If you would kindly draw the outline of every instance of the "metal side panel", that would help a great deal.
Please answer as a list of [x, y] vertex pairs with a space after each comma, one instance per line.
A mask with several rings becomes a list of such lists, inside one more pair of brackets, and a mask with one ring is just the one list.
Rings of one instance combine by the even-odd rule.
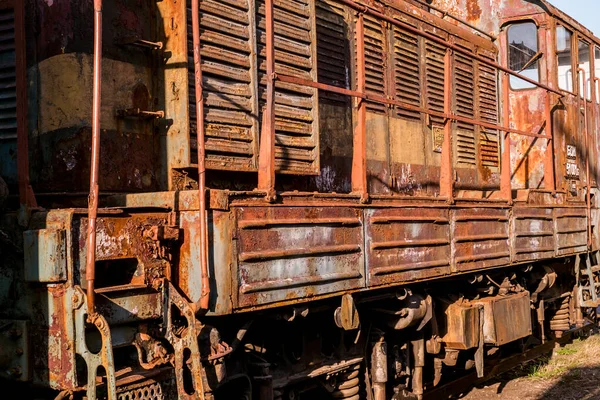
[[236, 210], [237, 220], [238, 286], [238, 307], [243, 307], [296, 299], [360, 288], [365, 286], [364, 269], [362, 211], [357, 209], [333, 207], [314, 208], [292, 207], [241, 207]]
[[555, 244], [554, 227], [552, 209], [548, 208], [514, 208], [512, 219], [513, 232], [512, 236], [513, 250], [513, 256], [515, 261], [530, 261], [554, 257]]
[[458, 271], [464, 271], [510, 264], [509, 229], [509, 209], [481, 208], [466, 208], [452, 211], [453, 238], [454, 250], [454, 262]]
[[366, 243], [369, 286], [373, 286], [404, 281], [427, 278], [449, 274], [451, 257], [449, 213], [447, 209], [426, 208], [398, 208], [396, 209], [374, 209], [366, 211]]
[[555, 229], [557, 249], [557, 255], [564, 255], [587, 251], [587, 210], [583, 207], [579, 208], [559, 208], [555, 209]]

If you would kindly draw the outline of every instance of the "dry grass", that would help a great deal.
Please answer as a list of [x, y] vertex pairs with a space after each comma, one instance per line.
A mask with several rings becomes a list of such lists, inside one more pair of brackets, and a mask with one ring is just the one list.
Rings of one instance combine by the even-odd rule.
[[464, 399], [473, 400], [489, 399], [518, 400], [600, 400], [600, 334], [577, 340], [563, 347], [555, 350], [552, 356], [541, 358], [531, 363], [522, 366], [490, 383], [485, 387], [472, 390]]
[[528, 376], [533, 379], [551, 379], [560, 377], [583, 368], [589, 368], [600, 367], [600, 336], [595, 335], [585, 339], [577, 339], [572, 343], [555, 351], [552, 357], [548, 357], [537, 360], [529, 365], [530, 371]]

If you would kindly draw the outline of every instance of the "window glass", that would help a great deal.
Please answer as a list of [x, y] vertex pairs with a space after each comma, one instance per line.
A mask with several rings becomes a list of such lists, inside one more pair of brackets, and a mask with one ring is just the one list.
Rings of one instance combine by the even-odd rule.
[[572, 33], [562, 26], [557, 26], [556, 31], [557, 64], [558, 66], [558, 84], [561, 89], [573, 92], [573, 82], [572, 59], [572, 50], [571, 45]]
[[578, 77], [579, 81], [579, 94], [582, 98], [584, 94], [584, 83], [585, 85], [585, 91], [587, 99], [590, 100], [591, 98], [591, 80], [590, 55], [590, 45], [580, 40], [578, 44], [578, 66], [585, 71], [585, 83], [583, 75]]
[[[537, 82], [539, 81], [539, 62], [540, 54], [538, 49], [537, 26], [531, 22], [512, 24], [508, 29], [508, 52], [509, 68]], [[512, 89], [523, 89], [536, 87], [534, 85], [517, 77], [511, 76], [510, 81]]]
[[[594, 76], [600, 78], [600, 48], [596, 47], [594, 52], [595, 54], [595, 72]], [[598, 81], [594, 81], [594, 86], [596, 89], [596, 100], [600, 105], [600, 86], [598, 83]]]

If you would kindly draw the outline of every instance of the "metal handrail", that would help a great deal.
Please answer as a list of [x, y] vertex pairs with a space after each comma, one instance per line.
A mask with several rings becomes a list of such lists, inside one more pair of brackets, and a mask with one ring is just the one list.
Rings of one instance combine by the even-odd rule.
[[[391, 105], [444, 119], [444, 145], [442, 149], [442, 167], [440, 183], [440, 194], [453, 202], [453, 167], [451, 159], [451, 123], [459, 121], [504, 132], [503, 139], [504, 144], [501, 163], [504, 167], [501, 174], [501, 193], [508, 203], [512, 203], [512, 197], [510, 163], [510, 133], [536, 138], [546, 139], [550, 145], [553, 139], [551, 129], [551, 112], [546, 112], [546, 136], [511, 128], [509, 121], [509, 76], [514, 76], [546, 91], [548, 102], [551, 94], [563, 97], [561, 92], [509, 69], [495, 62], [429, 33], [381, 13], [367, 5], [360, 4], [353, 0], [334, 0], [339, 3], [350, 7], [358, 12], [356, 27], [357, 77], [357, 91], [282, 74], [275, 75], [273, 13], [272, 0], [266, 0], [266, 26], [267, 108], [263, 115], [263, 131], [260, 147], [259, 184], [258, 188], [267, 192], [267, 198], [272, 201], [274, 197], [275, 172], [273, 144], [275, 140], [274, 117], [274, 108], [269, 106], [268, 98], [274, 98], [274, 82], [277, 80], [301, 86], [306, 86], [360, 99], [356, 106], [358, 119], [353, 137], [352, 192], [360, 193], [363, 200], [368, 199], [366, 161], [366, 116], [365, 100]], [[367, 94], [362, 80], [365, 72], [364, 57], [364, 14], [369, 14], [379, 19], [430, 40], [446, 48], [444, 98], [444, 112], [437, 111], [407, 104], [393, 99]], [[452, 88], [450, 84], [452, 67], [452, 52], [460, 53], [489, 66], [504, 74], [501, 79], [503, 95], [503, 115], [506, 119], [502, 125], [487, 122], [479, 119], [460, 116], [452, 113], [450, 105]], [[546, 173], [554, 175], [554, 165], [549, 164]], [[554, 177], [548, 183], [548, 188], [554, 191]], [[547, 157], [546, 163], [554, 161]]]

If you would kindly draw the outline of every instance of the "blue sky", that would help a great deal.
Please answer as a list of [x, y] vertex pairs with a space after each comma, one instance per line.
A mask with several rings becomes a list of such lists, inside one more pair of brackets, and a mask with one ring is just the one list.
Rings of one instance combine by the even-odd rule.
[[575, 19], [592, 31], [598, 37], [600, 37], [600, 1], [596, 0], [549, 0], [549, 2]]

